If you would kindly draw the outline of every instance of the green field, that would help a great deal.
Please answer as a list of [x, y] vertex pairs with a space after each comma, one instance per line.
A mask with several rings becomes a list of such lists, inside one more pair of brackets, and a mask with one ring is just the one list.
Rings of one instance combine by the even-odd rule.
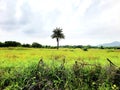
[[[97, 87], [95, 86], [98, 81], [99, 80], [95, 81], [93, 80], [90, 82], [87, 83], [93, 83], [93, 86], [89, 85], [86, 83], [83, 84], [83, 82], [87, 82], [81, 79], [80, 80], [79, 73], [77, 77], [75, 77], [76, 73], [74, 76], [75, 79], [74, 84], [76, 81], [76, 85], [78, 86], [73, 85], [73, 87], [71, 81], [70, 81], [73, 75], [77, 69], [74, 70], [74, 66], [77, 67], [77, 65], [78, 63], [78, 68], [81, 72], [81, 70], [84, 71], [85, 75], [87, 75], [91, 77], [89, 71], [90, 73], [93, 69], [95, 73], [100, 70], [98, 69], [102, 70], [100, 74], [105, 74], [104, 71], [110, 68], [110, 64], [107, 60], [106, 58], [108, 58], [117, 66], [115, 70], [118, 70], [118, 67], [120, 67], [120, 50], [108, 49], [88, 49], [88, 51], [84, 51], [81, 49], [74, 49], [60, 48], [59, 50], [53, 49], [46, 49], [24, 48], [20, 48], [22, 47], [14, 48], [11, 47], [7, 48], [0, 48], [0, 90], [4, 89], [5, 90], [21, 90], [21, 89], [25, 90], [24, 87], [28, 89], [28, 88], [31, 90], [37, 90], [35, 89], [34, 89], [36, 84], [36, 87], [39, 81], [35, 81], [37, 80], [33, 78], [37, 78], [36, 73], [34, 72], [40, 73], [42, 74], [37, 76], [43, 78], [42, 81], [45, 83], [41, 86], [42, 88], [42, 90], [72, 90], [74, 89], [79, 90], [84, 90], [89, 88], [89, 86], [94, 90], [97, 88], [99, 90], [110, 90], [110, 89], [114, 90], [118, 90], [120, 85], [118, 82], [118, 85], [110, 83], [108, 83], [109, 81], [107, 77], [109, 76], [104, 76], [106, 77], [105, 81], [102, 81], [101, 80], [99, 88], [97, 85]], [[58, 74], [54, 74], [57, 72], [56, 70], [62, 70], [61, 75], [62, 75], [68, 78], [64, 80], [62, 76], [62, 79]], [[44, 64], [44, 66], [43, 67], [41, 63], [39, 66], [38, 63], [40, 59], [42, 59]], [[45, 76], [48, 76], [47, 75], [54, 79], [52, 80], [53, 79], [48, 80], [47, 78], [47, 81]], [[55, 76], [58, 77], [56, 80], [55, 77], [53, 74], [57, 75], [59, 76]], [[32, 89], [30, 89], [30, 85], [34, 87]], [[53, 89], [49, 86], [54, 86], [55, 88]], [[64, 70], [63, 68], [61, 69], [61, 68], [63, 64]], [[65, 84], [64, 85], [61, 86], [61, 83]], [[75, 62], [76, 60], [77, 62], [77, 64], [76, 65]], [[47, 73], [46, 70], [50, 70]], [[40, 71], [40, 69], [43, 70], [43, 71]], [[45, 88], [49, 88], [50, 89], [45, 89]], [[54, 76], [54, 78], [52, 77], [50, 76]], [[28, 84], [28, 86], [24, 86]], [[83, 66], [83, 67], [80, 66], [84, 65]], [[42, 72], [44, 71], [45, 69], [45, 72]], [[87, 74], [88, 72], [89, 74], [89, 75]], [[107, 83], [104, 82], [106, 81]]]

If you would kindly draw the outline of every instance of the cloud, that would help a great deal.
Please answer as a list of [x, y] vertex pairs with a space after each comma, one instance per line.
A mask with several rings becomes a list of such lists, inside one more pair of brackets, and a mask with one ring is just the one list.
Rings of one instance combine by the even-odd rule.
[[17, 18], [16, 15], [18, 11], [17, 12], [16, 8], [18, 4], [18, 2], [17, 4], [18, 0], [10, 0], [12, 1], [8, 0], [2, 1], [4, 0], [0, 1], [5, 5], [0, 7], [5, 7], [5, 9], [0, 12], [1, 16], [0, 14], [0, 26], [2, 29], [3, 30], [11, 31], [12, 30], [16, 30], [23, 27], [24, 25], [28, 24], [30, 19], [28, 18], [31, 18], [31, 13], [30, 8], [28, 4], [24, 3], [23, 4], [23, 5], [18, 7], [21, 9], [19, 9], [22, 15], [20, 16], [22, 17]]
[[[28, 24], [28, 23], [32, 22], [31, 17], [32, 19], [32, 12], [30, 7], [28, 3], [24, 2], [26, 3], [23, 3], [23, 5], [21, 7], [22, 16], [20, 18], [20, 23], [24, 25]], [[30, 20], [31, 20], [31, 21], [30, 22]]]
[[[1, 0], [0, 3], [2, 3], [0, 6], [0, 29], [1, 33], [6, 31], [6, 33], [9, 32], [13, 37], [17, 35], [19, 32], [19, 40], [21, 40], [20, 37], [30, 38], [32, 40], [29, 42], [36, 40], [40, 40], [44, 43], [48, 42], [49, 43], [53, 43], [51, 40], [50, 35], [52, 34], [52, 30], [56, 27], [60, 27], [63, 28], [63, 32], [65, 33], [66, 38], [62, 43], [64, 44], [71, 43], [77, 43], [79, 42], [85, 44], [91, 43], [102, 42], [118, 40], [120, 31], [120, 25], [119, 27], [120, 19], [120, 1], [118, 0], [10, 0]], [[8, 34], [9, 38], [11, 37]], [[1, 35], [4, 36], [4, 34]]]

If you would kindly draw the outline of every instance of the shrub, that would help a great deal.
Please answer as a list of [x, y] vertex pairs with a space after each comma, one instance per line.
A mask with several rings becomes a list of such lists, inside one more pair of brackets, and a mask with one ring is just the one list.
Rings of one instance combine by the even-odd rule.
[[83, 51], [88, 51], [88, 49], [87, 48], [83, 48]]
[[[1, 90], [5, 89], [12, 90], [79, 90], [77, 89], [86, 90], [119, 90], [120, 88], [120, 69], [116, 69], [116, 68], [112, 71], [110, 72], [113, 73], [114, 71], [114, 74], [108, 74], [107, 70], [100, 65], [98, 63], [97, 65], [95, 64], [83, 63], [75, 61], [75, 62], [71, 68], [69, 68], [65, 67], [65, 58], [63, 61], [61, 64], [61, 65], [56, 66], [54, 65], [50, 66], [45, 63], [41, 58], [37, 65], [33, 64], [33, 65], [28, 67], [23, 70], [22, 70], [19, 68], [18, 70], [14, 68], [7, 68], [3, 70], [1, 70], [2, 75], [3, 74], [0, 78], [0, 87]], [[110, 70], [111, 69], [111, 65], [107, 68]], [[4, 71], [7, 73], [2, 73], [2, 71]], [[115, 88], [117, 89], [112, 89]]]

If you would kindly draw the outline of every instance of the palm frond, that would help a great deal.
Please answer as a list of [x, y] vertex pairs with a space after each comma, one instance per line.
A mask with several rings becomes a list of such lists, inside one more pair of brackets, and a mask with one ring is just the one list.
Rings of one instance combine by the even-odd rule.
[[63, 32], [61, 28], [56, 28], [53, 30], [53, 34], [51, 36], [52, 38], [56, 38], [63, 39], [65, 38], [64, 34], [61, 32]]

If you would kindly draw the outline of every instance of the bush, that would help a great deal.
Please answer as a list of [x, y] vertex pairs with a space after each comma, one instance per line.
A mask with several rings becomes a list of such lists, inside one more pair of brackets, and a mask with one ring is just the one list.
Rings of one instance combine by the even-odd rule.
[[88, 51], [88, 49], [87, 48], [83, 48], [83, 51]]

